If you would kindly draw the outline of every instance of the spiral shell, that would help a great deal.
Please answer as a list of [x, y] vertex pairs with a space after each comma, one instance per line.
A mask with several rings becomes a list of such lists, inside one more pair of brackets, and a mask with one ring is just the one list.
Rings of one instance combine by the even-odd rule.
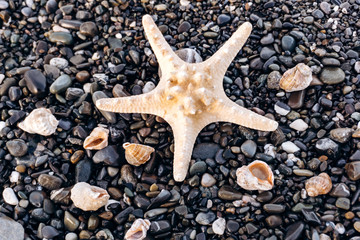
[[125, 143], [124, 142], [123, 147], [125, 150], [125, 157], [128, 163], [135, 166], [139, 166], [143, 164], [149, 160], [151, 155], [155, 150], [154, 148], [145, 145], [139, 144], [129, 143]]
[[310, 84], [312, 80], [312, 73], [311, 68], [304, 64], [305, 63], [300, 63], [295, 66], [295, 67], [288, 70], [284, 73], [280, 81], [280, 87], [286, 91], [287, 92], [291, 92], [303, 90], [307, 88]]
[[136, 219], [133, 223], [130, 229], [126, 232], [125, 236], [125, 240], [142, 240], [147, 237], [147, 232], [150, 227], [150, 221], [146, 219], [145, 220], [141, 219]]
[[305, 188], [307, 192], [310, 197], [316, 197], [316, 196], [325, 194], [329, 193], [332, 188], [332, 183], [331, 179], [327, 173], [322, 173], [317, 176], [315, 176], [307, 180], [305, 184]]
[[257, 160], [246, 166], [241, 166], [243, 167], [237, 169], [236, 173], [237, 177], [237, 184], [241, 187], [247, 190], [269, 190], [273, 188], [274, 182], [274, 177], [271, 169], [268, 165], [268, 164], [262, 161]]
[[40, 134], [38, 135], [48, 136], [54, 133], [55, 133], [57, 127], [59, 122], [52, 114], [50, 110], [45, 108], [39, 108], [34, 110], [26, 117], [24, 121], [19, 123], [18, 127], [22, 129], [22, 130], [31, 134]]
[[109, 130], [106, 129], [102, 127], [97, 127], [95, 128], [94, 128], [90, 135], [85, 139], [83, 146], [86, 149], [96, 150], [100, 150], [108, 146], [108, 140]]

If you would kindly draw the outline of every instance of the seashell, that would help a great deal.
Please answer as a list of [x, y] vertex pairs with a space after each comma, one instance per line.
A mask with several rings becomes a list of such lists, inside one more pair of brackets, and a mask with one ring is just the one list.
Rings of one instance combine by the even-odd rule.
[[309, 179], [305, 182], [305, 188], [307, 192], [310, 197], [316, 197], [316, 196], [325, 194], [329, 193], [332, 188], [332, 183], [331, 179], [327, 173], [322, 173], [317, 176], [315, 176]]
[[85, 142], [84, 140], [83, 146], [85, 149], [96, 150], [100, 150], [108, 146], [108, 140], [109, 130], [102, 127], [96, 127], [96, 129], [95, 127], [87, 138], [86, 136]]
[[247, 190], [269, 190], [273, 188], [274, 183], [274, 179], [272, 171], [269, 166], [265, 162], [257, 160], [246, 166], [241, 166], [243, 167], [237, 169], [236, 173], [237, 177], [237, 181], [238, 185]]
[[125, 236], [125, 240], [141, 240], [145, 238], [146, 238], [148, 229], [150, 228], [150, 221], [146, 219], [145, 220], [141, 219], [136, 219], [133, 223], [130, 229], [126, 232]]
[[18, 127], [27, 132], [31, 134], [37, 134], [45, 136], [48, 136], [54, 133], [55, 133], [57, 127], [59, 122], [52, 114], [50, 110], [45, 108], [39, 108], [34, 110], [26, 117], [24, 121], [19, 123]]
[[107, 191], [99, 187], [95, 186], [93, 186], [85, 182], [79, 182], [75, 184], [71, 190], [71, 195], [70, 197], [76, 207], [81, 209], [85, 211], [96, 211], [107, 203], [110, 197]]
[[295, 67], [288, 70], [284, 73], [280, 81], [280, 87], [286, 91], [287, 92], [291, 92], [303, 90], [307, 88], [310, 84], [312, 81], [312, 73], [311, 68], [304, 64], [305, 63], [300, 63], [295, 66]]
[[155, 149], [149, 146], [144, 145], [140, 144], [129, 143], [125, 143], [124, 142], [123, 147], [125, 150], [125, 157], [128, 163], [135, 166], [140, 166], [140, 165], [145, 163], [146, 162], [150, 159], [150, 155], [155, 151]]

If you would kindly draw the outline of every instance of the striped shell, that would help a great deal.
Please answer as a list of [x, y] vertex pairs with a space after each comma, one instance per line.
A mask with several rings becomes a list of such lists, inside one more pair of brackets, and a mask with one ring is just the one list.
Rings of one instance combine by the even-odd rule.
[[140, 166], [140, 165], [145, 163], [149, 160], [151, 155], [155, 150], [154, 148], [145, 145], [132, 143], [125, 143], [124, 142], [123, 147], [125, 150], [125, 157], [128, 163], [135, 166]]
[[85, 139], [83, 146], [86, 149], [96, 150], [100, 150], [108, 146], [108, 140], [109, 130], [106, 129], [102, 127], [97, 127], [95, 128], [94, 128], [90, 135]]
[[311, 67], [309, 67], [303, 63], [298, 63], [295, 67], [288, 70], [284, 73], [280, 81], [280, 87], [283, 89], [287, 92], [291, 92], [303, 90], [307, 88], [310, 84], [312, 80], [312, 72], [310, 68]]
[[140, 219], [136, 219], [133, 223], [130, 229], [126, 232], [125, 236], [125, 240], [143, 240], [145, 237], [146, 239], [148, 229], [149, 229], [151, 224], [149, 220], [145, 219], [146, 220]]
[[262, 161], [257, 160], [246, 166], [241, 166], [243, 167], [237, 169], [236, 173], [237, 177], [237, 182], [239, 186], [247, 190], [270, 190], [273, 188], [274, 182], [274, 177], [271, 169], [268, 165], [268, 164]]
[[326, 173], [322, 173], [317, 176], [315, 176], [307, 180], [305, 184], [305, 188], [307, 192], [310, 197], [316, 197], [316, 196], [325, 194], [329, 193], [332, 188], [332, 182], [328, 174]]
[[55, 133], [59, 122], [52, 114], [50, 110], [45, 108], [39, 108], [34, 110], [26, 117], [24, 121], [19, 123], [18, 127], [22, 129], [22, 130], [31, 134], [37, 134], [45, 136], [48, 136]]

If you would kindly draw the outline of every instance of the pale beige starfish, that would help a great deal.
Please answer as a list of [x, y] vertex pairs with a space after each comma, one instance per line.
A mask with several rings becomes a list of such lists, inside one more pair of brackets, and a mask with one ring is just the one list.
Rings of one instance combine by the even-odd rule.
[[96, 103], [97, 108], [101, 110], [122, 113], [141, 113], [157, 115], [166, 120], [172, 128], [174, 136], [175, 145], [173, 173], [175, 181], [183, 181], [186, 177], [194, 143], [199, 132], [207, 125], [213, 122], [223, 121], [235, 123], [250, 128], [265, 131], [273, 131], [277, 129], [278, 123], [270, 119], [255, 113], [240, 106], [229, 99], [226, 95], [223, 88], [223, 79], [228, 67], [246, 41], [251, 32], [252, 26], [247, 22], [241, 25], [229, 40], [211, 57], [204, 62], [196, 63], [186, 63], [175, 54], [162, 35], [150, 15], [144, 15], [142, 21], [144, 30], [161, 68], [162, 76], [159, 83], [155, 89], [148, 93], [140, 95], [107, 99], [99, 99]]

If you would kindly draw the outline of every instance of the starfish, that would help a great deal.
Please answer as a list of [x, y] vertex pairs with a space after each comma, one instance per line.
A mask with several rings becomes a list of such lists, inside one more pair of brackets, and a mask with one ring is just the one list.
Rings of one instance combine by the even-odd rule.
[[175, 143], [173, 174], [175, 181], [183, 181], [187, 174], [194, 144], [198, 133], [208, 124], [221, 121], [234, 123], [245, 127], [263, 131], [273, 131], [277, 129], [278, 123], [238, 105], [227, 97], [223, 88], [223, 79], [227, 69], [251, 33], [252, 25], [247, 22], [243, 23], [227, 42], [212, 56], [205, 61], [198, 63], [191, 63], [185, 62], [179, 58], [166, 41], [150, 15], [144, 15], [142, 21], [145, 33], [161, 68], [162, 75], [158, 85], [151, 91], [144, 94], [125, 97], [101, 99], [97, 100], [96, 105], [99, 110], [121, 113], [140, 113], [156, 115], [161, 117], [168, 122], [172, 129]]

